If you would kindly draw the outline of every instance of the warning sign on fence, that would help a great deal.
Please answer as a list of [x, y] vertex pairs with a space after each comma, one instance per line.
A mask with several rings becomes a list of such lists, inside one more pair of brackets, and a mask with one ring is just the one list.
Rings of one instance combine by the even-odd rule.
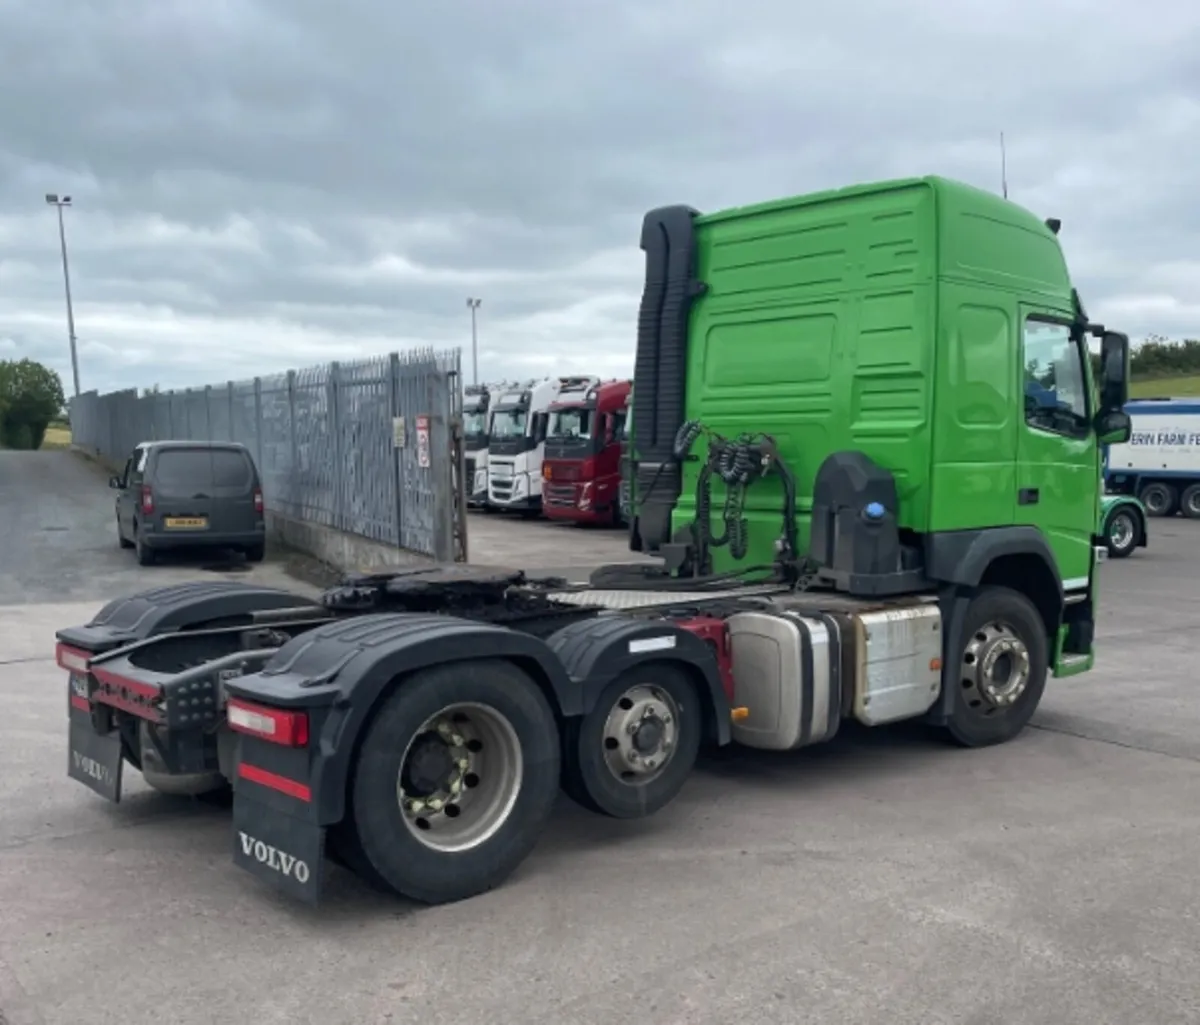
[[425, 415], [417, 415], [416, 420], [417, 452], [419, 468], [429, 468], [431, 464], [430, 451], [430, 430], [429, 417]]

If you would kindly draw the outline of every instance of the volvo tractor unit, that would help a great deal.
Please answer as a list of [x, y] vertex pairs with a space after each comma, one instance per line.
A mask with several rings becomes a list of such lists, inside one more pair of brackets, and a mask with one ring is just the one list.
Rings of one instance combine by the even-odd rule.
[[632, 381], [612, 380], [600, 384], [589, 379], [569, 379], [551, 408], [543, 465], [543, 511], [548, 518], [584, 523], [619, 525], [622, 521], [621, 498], [621, 447]]
[[[57, 661], [68, 679], [69, 775], [105, 798], [119, 800], [126, 766], [155, 788], [190, 793], [232, 788], [231, 859], [260, 880], [314, 902], [334, 861], [383, 889], [431, 904], [462, 899], [501, 885], [532, 850], [562, 789], [587, 810], [617, 819], [650, 816], [673, 800], [688, 779], [700, 749], [733, 744], [779, 752], [836, 740], [846, 727], [924, 721], [967, 748], [1012, 741], [1031, 720], [1050, 678], [1068, 678], [1092, 666], [1098, 589], [1101, 446], [1127, 440], [1128, 338], [1088, 321], [1058, 243], [1059, 224], [981, 190], [935, 177], [866, 185], [703, 215], [683, 205], [652, 210], [641, 228], [646, 270], [637, 335], [631, 508], [642, 547], [659, 558], [598, 569], [583, 585], [506, 570], [448, 566], [351, 576], [316, 599], [247, 583], [209, 582], [168, 586], [112, 601], [87, 624], [58, 631]], [[519, 460], [540, 447], [556, 381], [504, 394], [494, 412], [490, 469], [509, 464], [507, 503], [528, 498], [541, 475]], [[87, 867], [99, 889], [112, 866], [100, 861]], [[1100, 373], [1093, 381], [1088, 346], [1098, 341]]]
[[472, 385], [464, 388], [463, 413], [463, 436], [465, 459], [465, 480], [468, 488], [467, 503], [469, 507], [486, 507], [488, 494], [487, 476], [491, 414], [504, 386]]
[[542, 510], [542, 463], [550, 408], [562, 388], [559, 378], [547, 378], [512, 387], [501, 393], [493, 412], [489, 451], [488, 480], [488, 504], [493, 508], [520, 512], [527, 515], [537, 515]]

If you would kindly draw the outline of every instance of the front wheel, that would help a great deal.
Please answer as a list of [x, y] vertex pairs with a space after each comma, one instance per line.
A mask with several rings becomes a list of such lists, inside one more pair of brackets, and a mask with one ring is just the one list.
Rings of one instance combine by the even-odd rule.
[[703, 732], [703, 718], [696, 688], [687, 674], [677, 666], [660, 663], [635, 668], [622, 674], [605, 689], [592, 712], [570, 724], [564, 739], [563, 788], [571, 798], [590, 811], [626, 820], [652, 815], [673, 800], [682, 789], [697, 759]]
[[1104, 532], [1109, 555], [1113, 558], [1124, 558], [1129, 556], [1136, 548], [1140, 530], [1135, 514], [1128, 509], [1117, 509], [1108, 517]]
[[438, 904], [467, 899], [500, 885], [531, 852], [552, 810], [557, 794], [560, 769], [559, 736], [554, 711], [534, 680], [507, 660], [490, 659], [446, 664], [421, 670], [401, 682], [369, 724], [353, 773], [350, 798], [352, 821], [338, 830], [342, 857], [375, 884], [422, 903]]
[[119, 547], [126, 550], [134, 548], [134, 543], [128, 540], [124, 535], [121, 529], [120, 521], [118, 518], [117, 523], [117, 530]]
[[972, 600], [965, 614], [960, 651], [947, 657], [943, 684], [955, 690], [954, 708], [946, 729], [957, 743], [967, 747], [981, 747], [1005, 742], [1017, 736], [1031, 720], [1044, 692], [1048, 670], [1048, 643], [1045, 625], [1031, 601], [1019, 592], [1003, 587], [986, 587]]

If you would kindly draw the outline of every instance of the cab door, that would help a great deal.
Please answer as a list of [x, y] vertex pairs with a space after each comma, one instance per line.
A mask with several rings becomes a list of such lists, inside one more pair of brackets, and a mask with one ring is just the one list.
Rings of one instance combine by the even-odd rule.
[[1054, 553], [1065, 591], [1088, 587], [1092, 562], [1092, 540], [1098, 516], [1099, 469], [1097, 444], [1092, 426], [1093, 402], [1085, 369], [1086, 340], [1074, 336], [1071, 322], [1058, 313], [1022, 306], [1022, 352], [1024, 395], [1024, 416], [1019, 431], [1014, 523], [1038, 527]]

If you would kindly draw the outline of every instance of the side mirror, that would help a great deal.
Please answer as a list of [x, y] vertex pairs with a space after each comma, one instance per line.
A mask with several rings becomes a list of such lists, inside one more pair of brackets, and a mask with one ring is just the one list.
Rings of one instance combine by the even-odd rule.
[[1100, 358], [1099, 406], [1101, 418], [1106, 413], [1123, 410], [1129, 398], [1130, 356], [1129, 338], [1125, 335], [1117, 332], [1105, 331], [1102, 336]]
[[121, 489], [122, 485], [121, 479], [116, 476], [111, 476], [108, 481], [108, 486], [112, 489]]
[[1122, 444], [1127, 442], [1131, 435], [1131, 417], [1122, 411], [1101, 411], [1097, 416], [1096, 427], [1097, 439], [1100, 444]]

